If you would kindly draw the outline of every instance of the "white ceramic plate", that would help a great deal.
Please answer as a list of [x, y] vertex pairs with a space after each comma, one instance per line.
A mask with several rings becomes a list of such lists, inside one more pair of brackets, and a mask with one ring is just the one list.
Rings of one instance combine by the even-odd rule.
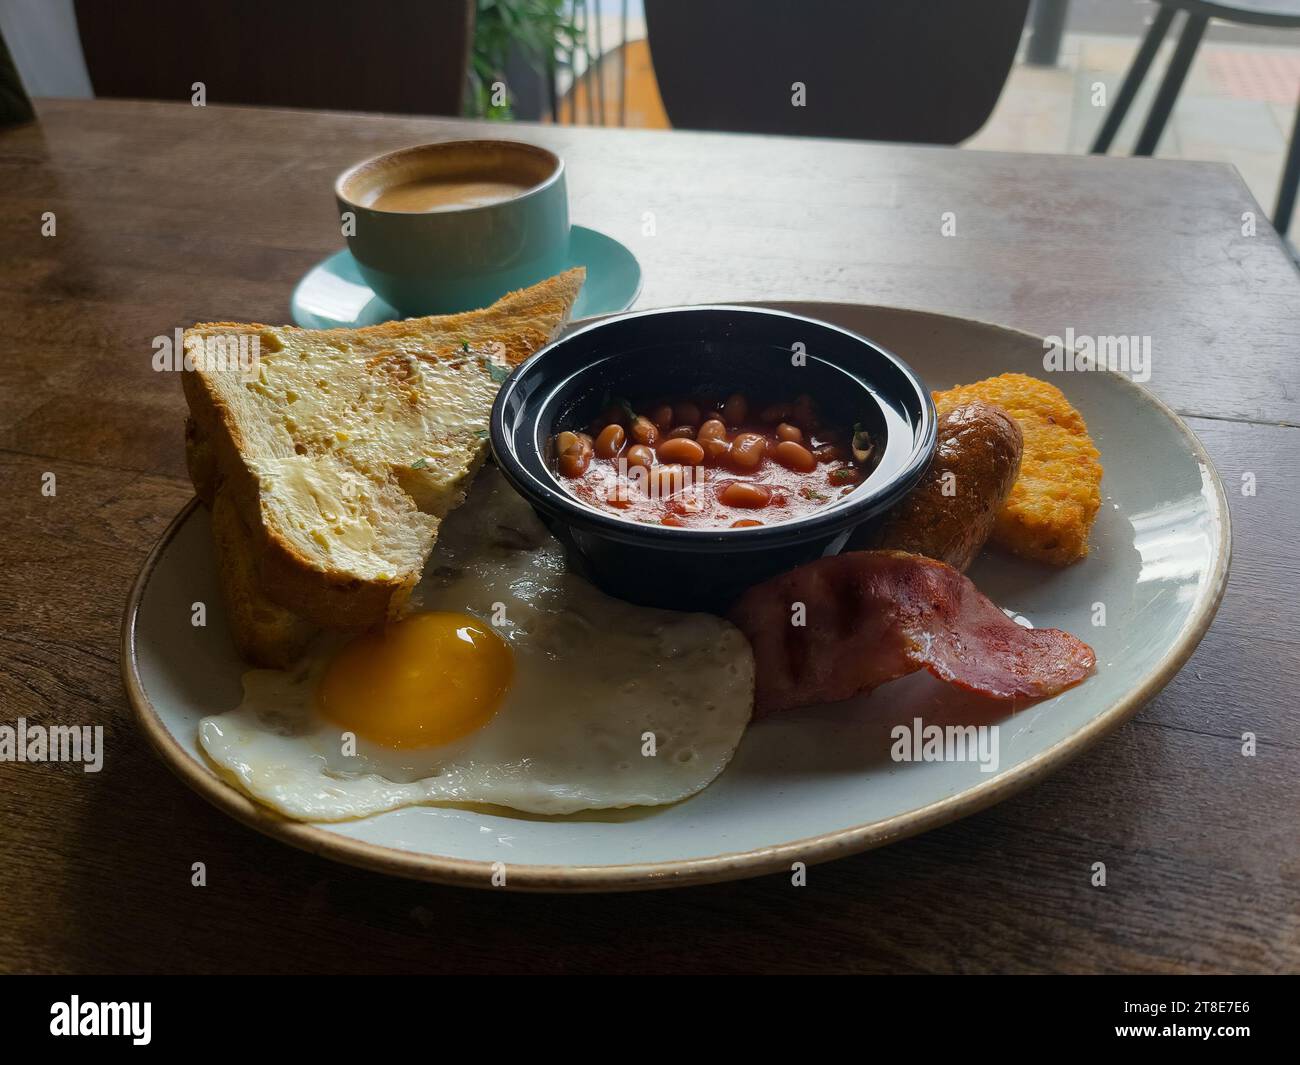
[[[1008, 709], [960, 694], [923, 673], [884, 686], [868, 697], [782, 716], [750, 726], [730, 767], [702, 794], [668, 809], [547, 819], [479, 809], [422, 806], [347, 823], [314, 825], [286, 821], [255, 804], [214, 775], [195, 744], [199, 719], [237, 705], [243, 668], [227, 635], [216, 582], [207, 515], [193, 503], [178, 516], [147, 560], [127, 606], [122, 651], [126, 687], [141, 725], [167, 765], [217, 806], [261, 831], [328, 857], [400, 875], [485, 888], [504, 877], [507, 889], [588, 891], [661, 887], [750, 876], [857, 852], [920, 832], [979, 810], [1044, 776], [1131, 716], [1173, 676], [1208, 629], [1226, 583], [1230, 551], [1228, 512], [1222, 486], [1200, 443], [1171, 411], [1145, 390], [1115, 373], [1088, 371], [1050, 375], [1086, 419], [1104, 463], [1103, 500], [1087, 560], [1059, 572], [988, 551], [971, 569], [972, 580], [996, 602], [1041, 626], [1064, 628], [1094, 645], [1099, 665], [1094, 677], [1053, 699]], [[1013, 370], [1042, 376], [1043, 342], [1028, 334], [936, 314], [849, 305], [787, 302], [776, 307], [833, 322], [873, 338], [911, 363], [937, 389]], [[890, 728], [918, 717], [928, 724], [999, 724], [999, 767], [987, 774], [974, 762], [892, 762]], [[188, 624], [194, 601], [208, 603], [207, 628]], [[1095, 604], [1105, 604], [1106, 625], [1093, 625]]]

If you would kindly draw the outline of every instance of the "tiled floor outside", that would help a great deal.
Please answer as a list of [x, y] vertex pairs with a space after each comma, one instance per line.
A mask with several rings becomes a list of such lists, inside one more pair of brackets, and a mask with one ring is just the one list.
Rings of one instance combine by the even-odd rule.
[[[1277, 32], [1278, 46], [1203, 41], [1155, 155], [1164, 158], [1225, 161], [1235, 166], [1265, 210], [1272, 213], [1300, 85], [1300, 34]], [[1106, 108], [1092, 105], [1095, 83], [1105, 85], [1105, 101], [1113, 101], [1138, 45], [1137, 39], [1067, 33], [1056, 68], [1015, 64], [991, 120], [964, 146], [971, 149], [1063, 153], [1086, 153], [1104, 118]], [[1174, 46], [1171, 38], [1165, 42], [1111, 150], [1111, 154], [1130, 153]]]

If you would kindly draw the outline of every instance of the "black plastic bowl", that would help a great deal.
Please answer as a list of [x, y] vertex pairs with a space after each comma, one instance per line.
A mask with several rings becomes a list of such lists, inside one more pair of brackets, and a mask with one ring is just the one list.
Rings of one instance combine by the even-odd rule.
[[[606, 319], [567, 334], [518, 367], [501, 388], [490, 415], [491, 444], [500, 470], [576, 557], [577, 567], [608, 593], [636, 603], [672, 608], [722, 611], [745, 588], [802, 563], [840, 552], [852, 531], [875, 518], [909, 491], [926, 469], [936, 443], [936, 415], [928, 390], [905, 362], [860, 335], [814, 319], [771, 310], [733, 306], [702, 306], [654, 310]], [[817, 404], [823, 421], [848, 427], [860, 422], [883, 453], [873, 471], [853, 492], [810, 515], [777, 524], [737, 529], [704, 530], [641, 524], [591, 508], [568, 493], [548, 461], [547, 443], [557, 431], [586, 428], [615, 397], [643, 398], [738, 392], [769, 402], [808, 393]]]

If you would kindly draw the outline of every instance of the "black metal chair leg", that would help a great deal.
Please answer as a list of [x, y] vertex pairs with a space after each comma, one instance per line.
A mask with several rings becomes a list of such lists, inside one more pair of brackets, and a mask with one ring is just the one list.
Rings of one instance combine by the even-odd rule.
[[1273, 218], [1274, 227], [1278, 233], [1284, 235], [1288, 232], [1297, 194], [1297, 187], [1300, 183], [1300, 106], [1298, 106], [1288, 147], [1285, 165]]
[[1297, 104], [1295, 121], [1291, 128], [1291, 143], [1287, 145], [1287, 164], [1282, 170], [1282, 187], [1278, 191], [1278, 205], [1273, 210], [1273, 228], [1286, 237], [1287, 230], [1291, 228], [1291, 213], [1296, 207], [1296, 186], [1300, 184], [1300, 104]]
[[1176, 12], [1172, 7], [1160, 6], [1129, 69], [1091, 149], [1092, 153], [1103, 154], [1108, 150], [1134, 99], [1166, 34]]
[[1060, 47], [1068, 12], [1069, 0], [1035, 0], [1030, 17], [1031, 33], [1026, 52], [1026, 64], [1053, 67], [1059, 58]]
[[1134, 151], [1135, 156], [1152, 156], [1159, 141], [1199, 44], [1208, 20], [1207, 16], [1187, 14], [1171, 63], [1162, 80], [1155, 99]]

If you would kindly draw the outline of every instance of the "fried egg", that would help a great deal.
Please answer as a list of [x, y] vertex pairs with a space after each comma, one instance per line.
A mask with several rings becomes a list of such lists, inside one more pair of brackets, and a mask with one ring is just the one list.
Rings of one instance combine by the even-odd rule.
[[484, 468], [464, 505], [447, 518], [413, 601], [416, 612], [379, 630], [321, 640], [291, 671], [255, 670], [244, 675], [244, 699], [237, 709], [201, 720], [199, 743], [221, 773], [253, 798], [290, 818], [313, 821], [350, 820], [409, 805], [447, 803], [489, 804], [537, 814], [668, 804], [697, 793], [723, 772], [751, 716], [754, 686], [753, 655], [742, 632], [720, 617], [641, 608], [610, 597], [566, 569], [564, 550], [494, 467]]

